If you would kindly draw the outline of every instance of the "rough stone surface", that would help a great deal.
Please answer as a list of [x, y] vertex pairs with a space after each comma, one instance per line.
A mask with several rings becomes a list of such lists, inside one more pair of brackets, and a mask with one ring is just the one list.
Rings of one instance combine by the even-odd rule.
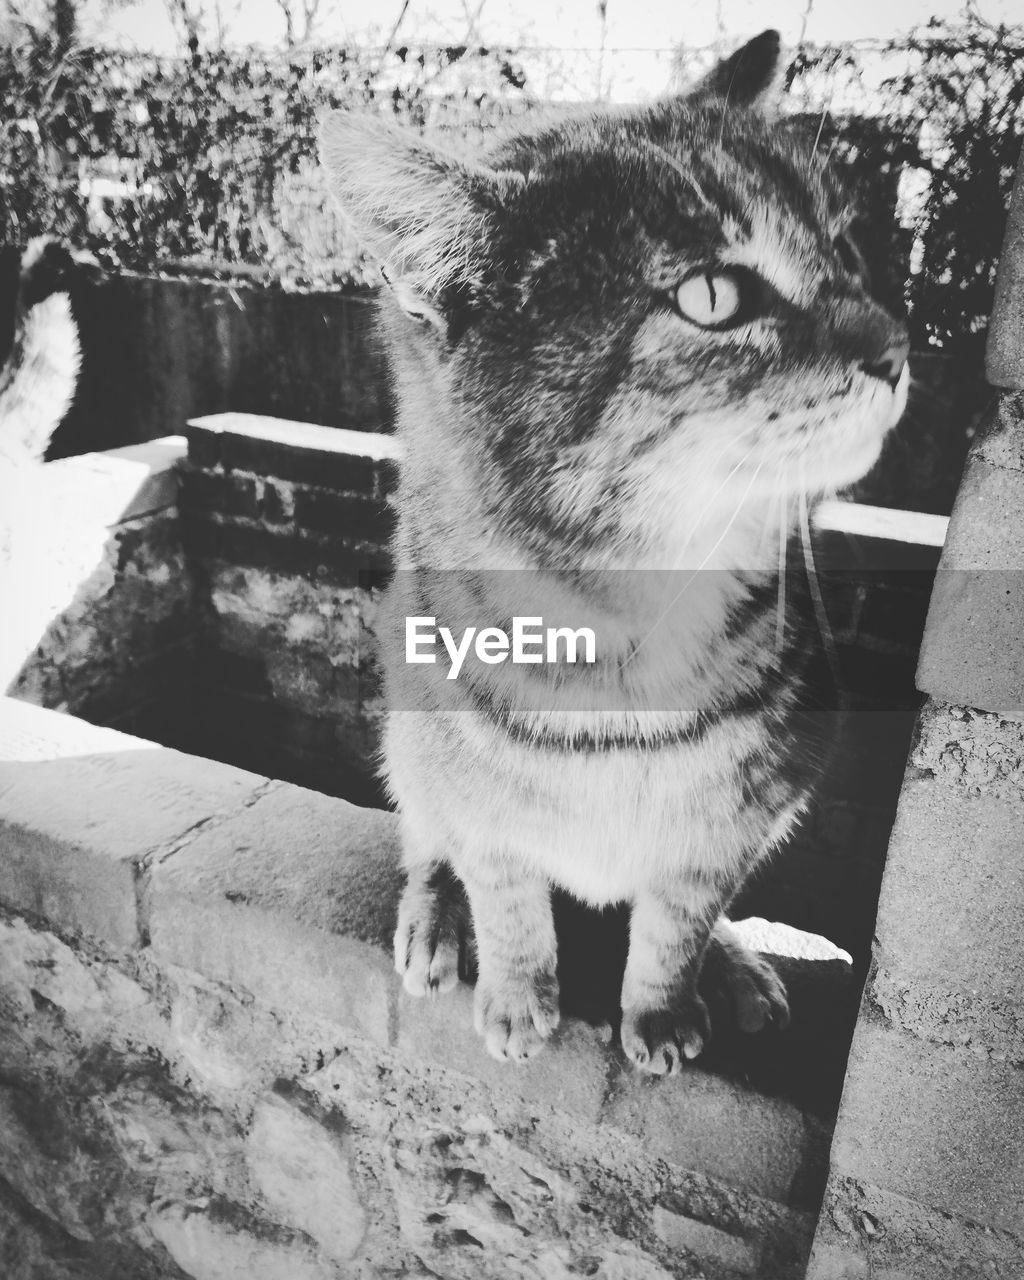
[[997, 276], [986, 346], [986, 371], [989, 381], [997, 387], [1024, 389], [1024, 156], [1019, 163], [1009, 209]]
[[792, 1185], [814, 1139], [805, 1126], [804, 1117], [795, 1107], [778, 1099], [766, 1100], [753, 1113], [745, 1104], [744, 1090], [726, 1079], [697, 1069], [663, 1081], [654, 1080], [625, 1067], [617, 1074], [604, 1113], [606, 1122], [635, 1136], [651, 1154], [688, 1169], [701, 1170], [728, 1183], [784, 1203], [789, 1202]]
[[[1018, 514], [1024, 507], [1024, 471], [997, 467], [977, 457], [970, 460], [959, 492], [930, 605], [917, 675], [918, 687], [940, 700], [1011, 715], [1024, 715], [1024, 657], [1019, 643], [1024, 607], [1024, 528]], [[1024, 424], [1017, 422], [1016, 435], [1024, 431]]]
[[351, 1258], [358, 1250], [365, 1233], [365, 1214], [353, 1180], [347, 1136], [340, 1124], [329, 1125], [305, 1112], [295, 1099], [275, 1094], [264, 1097], [257, 1105], [246, 1141], [247, 1164], [261, 1196], [276, 1216], [291, 1223], [316, 1240], [329, 1257], [339, 1262]]
[[[981, 757], [990, 765], [983, 776], [996, 792], [976, 794], [982, 770], [953, 757], [957, 777], [971, 777], [973, 786], [951, 781], [944, 775], [908, 777], [894, 829], [876, 924], [880, 967], [903, 977], [923, 978], [929, 983], [939, 982], [984, 1000], [1019, 1004], [1024, 972], [1020, 943], [1020, 921], [1024, 903], [1024, 868], [1020, 855], [1024, 809], [1014, 783], [1000, 777], [1007, 743], [990, 757], [977, 750], [985, 740], [966, 736], [968, 761]], [[1015, 725], [1010, 744], [1020, 730]]]
[[392, 934], [399, 880], [393, 816], [283, 784], [274, 784], [243, 811], [196, 834], [187, 847], [154, 866], [149, 896], [149, 919], [155, 954], [163, 960], [196, 970], [207, 977], [246, 988], [275, 1007], [305, 1009], [310, 1015], [352, 1027], [385, 1044], [390, 1036], [393, 977], [390, 961], [379, 945]]
[[180, 679], [196, 629], [191, 578], [186, 569], [177, 522], [175, 462], [183, 455], [184, 439], [172, 437], [104, 455], [84, 455], [39, 467], [18, 481], [21, 513], [13, 516], [19, 536], [9, 563], [0, 562], [0, 597], [8, 602], [0, 635], [0, 689], [26, 700], [76, 713], [102, 723], [121, 722], [131, 716], [154, 718], [167, 702], [168, 683]]
[[5, 855], [0, 864], [0, 902], [46, 917], [58, 925], [96, 935], [121, 948], [133, 945], [140, 939], [136, 899], [137, 867], [148, 857], [173, 847], [197, 824], [244, 805], [266, 785], [265, 780], [224, 765], [212, 770], [206, 762], [112, 730], [100, 729], [70, 717], [6, 698], [0, 700], [0, 835]]
[[1024, 1239], [960, 1216], [941, 1212], [861, 1180], [837, 1179], [829, 1187], [819, 1222], [806, 1280], [1017, 1280], [1024, 1272]]
[[666, 1244], [674, 1249], [683, 1249], [699, 1258], [713, 1257], [740, 1275], [756, 1276], [760, 1262], [760, 1248], [758, 1243], [731, 1234], [657, 1204], [654, 1210], [654, 1226], [657, 1233]]
[[[564, 1114], [556, 1098], [531, 1100], [463, 1074], [396, 1053], [293, 1011], [273, 1011], [245, 994], [154, 963], [147, 951], [119, 965], [81, 952], [18, 919], [0, 922], [0, 1061], [0, 1233], [9, 1280], [75, 1277], [93, 1280], [195, 1280], [426, 1276], [548, 1279], [586, 1274], [630, 1280], [693, 1277], [730, 1280], [749, 1274], [748, 1255], [727, 1251], [731, 1239], [760, 1249], [763, 1280], [799, 1280], [809, 1245], [810, 1219], [713, 1178], [671, 1166], [626, 1134]], [[667, 1212], [705, 1226], [685, 1242], [666, 1234]], [[216, 1069], [196, 1075], [197, 1060]]]
[[973, 797], [988, 797], [1024, 803], [1024, 721], [978, 711], [972, 708], [932, 702], [927, 705], [919, 718], [918, 739], [911, 755], [911, 764], [943, 781], [964, 789]]
[[1019, 1070], [1004, 1063], [990, 1062], [973, 1050], [930, 1044], [868, 1016], [858, 1023], [832, 1154], [833, 1168], [844, 1177], [872, 1184], [943, 1211], [1024, 1236], [1024, 1078]]

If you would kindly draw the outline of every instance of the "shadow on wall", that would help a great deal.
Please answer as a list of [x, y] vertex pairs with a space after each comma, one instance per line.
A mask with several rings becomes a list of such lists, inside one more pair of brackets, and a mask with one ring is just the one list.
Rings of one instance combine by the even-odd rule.
[[392, 416], [382, 351], [374, 333], [374, 300], [368, 293], [293, 293], [245, 284], [122, 275], [112, 275], [100, 283], [78, 282], [71, 292], [83, 348], [83, 363], [76, 400], [54, 437], [48, 455], [52, 459], [146, 441], [178, 432], [191, 416], [227, 410], [275, 414], [286, 418], [357, 430], [390, 431]]

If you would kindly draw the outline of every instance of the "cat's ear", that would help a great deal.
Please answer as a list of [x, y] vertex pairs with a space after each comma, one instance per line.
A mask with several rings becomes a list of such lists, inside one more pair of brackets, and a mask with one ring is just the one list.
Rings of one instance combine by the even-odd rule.
[[495, 171], [463, 161], [428, 143], [411, 130], [349, 112], [335, 111], [325, 117], [320, 124], [319, 151], [333, 192], [363, 243], [381, 261], [382, 273], [402, 308], [415, 318], [443, 326], [446, 321], [439, 309], [442, 296], [453, 286], [474, 284], [479, 270], [478, 250], [485, 235], [489, 212], [522, 179], [522, 175]]
[[769, 115], [775, 115], [783, 89], [784, 67], [781, 54], [781, 39], [778, 31], [770, 29], [763, 32], [716, 65], [686, 96], [692, 100], [720, 98], [731, 104], [757, 108]]

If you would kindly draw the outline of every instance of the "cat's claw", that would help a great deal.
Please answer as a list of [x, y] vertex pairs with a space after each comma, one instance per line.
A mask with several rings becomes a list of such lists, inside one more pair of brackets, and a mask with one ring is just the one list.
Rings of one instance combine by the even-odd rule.
[[475, 1029], [483, 1036], [488, 1053], [500, 1061], [523, 1062], [536, 1055], [559, 1024], [558, 985], [554, 972], [539, 971], [532, 975], [510, 979], [492, 985], [481, 981], [477, 984], [474, 1009]]
[[457, 918], [443, 908], [447, 905], [440, 894], [432, 891], [418, 892], [409, 889], [403, 896], [400, 906], [394, 944], [395, 969], [402, 976], [405, 992], [416, 997], [444, 995], [454, 989], [460, 979], [460, 958], [462, 954], [464, 933]]
[[699, 996], [694, 996], [672, 1007], [629, 1009], [623, 1011], [620, 1037], [624, 1053], [641, 1071], [656, 1075], [678, 1074], [685, 1063], [698, 1057], [710, 1038], [710, 1022], [706, 1006]]

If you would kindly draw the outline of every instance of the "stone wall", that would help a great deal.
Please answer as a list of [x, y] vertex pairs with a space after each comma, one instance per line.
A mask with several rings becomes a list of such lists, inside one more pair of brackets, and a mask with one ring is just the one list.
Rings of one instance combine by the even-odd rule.
[[185, 450], [180, 436], [101, 454], [87, 454], [23, 471], [17, 481], [17, 493], [4, 492], [4, 520], [12, 522], [13, 552], [0, 567], [0, 598], [4, 606], [0, 632], [0, 692], [169, 742], [184, 742], [192, 721], [192, 673], [198, 617], [180, 536], [176, 465]]
[[1010, 215], [989, 342], [988, 375], [1003, 392], [972, 452], [955, 506], [930, 607], [917, 683], [929, 696], [919, 718], [885, 870], [871, 973], [863, 997], [831, 1158], [831, 1172], [808, 1275], [810, 1280], [1015, 1280], [1024, 1274], [1024, 864], [1021, 859], [1024, 804], [1024, 383], [1024, 166], [1022, 161]]
[[544, 1055], [522, 1071], [490, 1060], [472, 1028], [468, 988], [434, 1004], [405, 997], [387, 954], [399, 882], [394, 816], [182, 754], [6, 698], [0, 704], [0, 1243], [9, 1280], [178, 1278], [280, 1280], [407, 1276], [627, 1279], [794, 1280], [802, 1276], [823, 1178], [831, 1119], [817, 1091], [828, 1034], [855, 994], [849, 965], [833, 947], [780, 927], [748, 925], [750, 941], [775, 954], [793, 993], [794, 1029], [784, 1034], [720, 1037], [716, 1059], [661, 1083], [628, 1070], [604, 1028], [569, 1019]]
[[216, 281], [119, 274], [99, 283], [75, 282], [71, 296], [82, 339], [83, 363], [75, 403], [52, 439], [50, 458], [138, 443], [180, 432], [189, 417], [230, 410], [269, 414], [356, 430], [389, 430], [391, 414], [382, 348], [375, 335], [374, 300], [367, 292], [294, 293], [240, 279]]
[[382, 712], [371, 632], [377, 603], [375, 571], [387, 570], [392, 517], [386, 500], [395, 485], [398, 451], [393, 437], [366, 432], [357, 433], [240, 414], [194, 419], [188, 426], [189, 464], [182, 471], [182, 529], [202, 608], [201, 645], [196, 673], [199, 713], [195, 730], [204, 752], [257, 771], [364, 802], [381, 802], [373, 768]]

